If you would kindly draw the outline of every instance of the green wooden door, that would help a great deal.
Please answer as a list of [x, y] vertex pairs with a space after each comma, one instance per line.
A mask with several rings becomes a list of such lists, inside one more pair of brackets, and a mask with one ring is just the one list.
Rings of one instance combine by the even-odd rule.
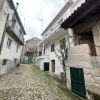
[[48, 62], [46, 63], [45, 61], [44, 66], [44, 71], [49, 71], [49, 63]]
[[86, 93], [85, 84], [84, 77], [84, 73], [82, 68], [70, 68], [71, 78], [71, 86], [72, 92], [73, 92], [80, 96], [84, 98], [86, 97]]
[[32, 64], [32, 57], [28, 57], [28, 64]]

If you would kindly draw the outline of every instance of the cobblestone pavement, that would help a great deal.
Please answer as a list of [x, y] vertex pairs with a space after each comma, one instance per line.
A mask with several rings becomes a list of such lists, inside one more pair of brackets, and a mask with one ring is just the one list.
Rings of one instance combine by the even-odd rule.
[[[61, 100], [57, 94], [56, 96], [56, 90], [53, 91], [55, 91], [54, 93], [47, 84], [40, 78], [42, 76], [37, 75], [33, 69], [32, 71], [32, 65], [21, 65], [21, 66], [15, 69], [9, 73], [0, 78], [0, 100]], [[70, 98], [66, 99], [64, 100], [73, 100]]]

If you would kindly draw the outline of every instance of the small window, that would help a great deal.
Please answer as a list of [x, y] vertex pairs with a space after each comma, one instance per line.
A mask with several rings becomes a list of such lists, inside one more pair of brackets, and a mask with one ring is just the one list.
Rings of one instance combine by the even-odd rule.
[[43, 55], [42, 54], [42, 52], [39, 52], [39, 56]]
[[6, 65], [7, 61], [7, 59], [4, 59], [2, 63], [2, 65]]
[[55, 45], [53, 44], [51, 44], [51, 52], [54, 52], [55, 50]]
[[64, 37], [61, 41], [60, 39], [60, 49], [64, 49], [66, 45], [66, 41]]
[[8, 38], [7, 44], [7, 48], [11, 48], [12, 40]]
[[16, 51], [17, 53], [19, 49], [19, 45], [17, 45]]

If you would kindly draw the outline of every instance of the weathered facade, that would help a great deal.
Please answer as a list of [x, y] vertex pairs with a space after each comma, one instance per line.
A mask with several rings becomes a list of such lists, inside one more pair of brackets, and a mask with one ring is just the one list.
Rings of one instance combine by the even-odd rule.
[[22, 61], [22, 63], [36, 63], [36, 60], [37, 56], [42, 54], [41, 48], [40, 48], [38, 53], [38, 45], [41, 40], [38, 38], [34, 37], [34, 38], [27, 40], [24, 47], [23, 48], [22, 57], [21, 55]]
[[13, 1], [11, 0], [1, 0], [0, 3], [0, 27], [1, 25], [0, 32], [0, 74], [4, 74], [5, 73], [11, 68], [12, 68], [17, 65], [20, 64], [20, 58], [21, 54], [22, 46], [24, 43], [24, 39], [23, 35], [26, 34], [20, 19], [15, 7]]
[[[43, 38], [39, 46], [42, 46], [43, 48], [42, 52], [42, 56], [38, 57], [37, 61], [37, 65], [43, 70], [50, 71], [50, 72], [54, 72], [57, 74], [61, 74], [59, 73], [63, 72], [61, 61], [61, 56], [59, 52], [60, 48], [60, 39], [61, 41], [64, 37], [66, 41], [66, 45], [68, 48], [68, 60], [66, 64], [66, 68], [67, 76], [66, 74], [67, 80], [67, 88], [80, 96], [84, 98], [87, 96], [91, 99], [91, 95], [87, 93], [93, 93], [97, 95], [100, 95], [100, 48], [100, 20], [99, 22], [100, 14], [100, 1], [98, 0], [97, 1], [93, 0], [77, 0], [74, 2], [67, 2], [66, 4], [54, 19], [44, 31], [42, 34]], [[50, 49], [52, 48], [53, 46], [53, 49]], [[54, 69], [55, 67], [55, 71]]]
[[[73, 36], [70, 36], [70, 40], [69, 42], [68, 39], [68, 31], [64, 31], [66, 30], [60, 28], [60, 25], [63, 21], [64, 20], [66, 15], [65, 12], [73, 3], [74, 2], [67, 2], [65, 6], [62, 9], [53, 20], [49, 25], [44, 31], [42, 34], [43, 38], [39, 45], [41, 48], [42, 46], [42, 56], [38, 57], [37, 60], [37, 64], [42, 70], [52, 72], [59, 75], [63, 72], [62, 59], [61, 52], [60, 54], [59, 50], [63, 50], [63, 45], [67, 45], [68, 47], [70, 41], [71, 46], [72, 44], [73, 46]], [[72, 33], [71, 30], [70, 33]]]
[[[98, 100], [100, 99], [99, 96], [98, 99], [95, 99], [97, 95], [100, 95], [100, 1], [98, 0], [82, 0], [84, 1], [77, 9], [72, 9], [72, 11], [70, 14], [70, 16], [66, 17], [66, 19], [61, 25], [61, 27], [65, 29], [71, 28], [75, 31], [73, 31], [74, 37], [74, 47], [69, 48], [68, 55], [68, 59], [66, 67], [67, 75], [67, 87], [74, 92], [82, 97], [84, 97], [87, 95], [89, 95], [89, 99]], [[90, 99], [90, 94], [94, 94], [91, 98]], [[77, 1], [80, 2], [81, 2], [81, 0]], [[74, 8], [74, 4], [73, 7]], [[89, 94], [87, 94], [88, 92]], [[77, 6], [77, 3], [76, 4]]]

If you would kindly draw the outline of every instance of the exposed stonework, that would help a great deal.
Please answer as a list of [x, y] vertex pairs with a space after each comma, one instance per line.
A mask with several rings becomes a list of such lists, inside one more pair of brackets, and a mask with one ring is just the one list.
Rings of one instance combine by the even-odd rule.
[[[93, 58], [90, 56], [90, 50], [87, 44], [82, 44], [84, 45], [80, 45], [73, 47], [71, 47], [68, 52], [68, 61], [66, 65], [67, 65], [66, 72], [67, 70], [67, 86], [70, 90], [71, 88], [71, 80], [70, 71], [70, 67], [79, 68], [83, 68], [85, 81], [86, 89], [88, 90], [91, 86], [95, 86], [96, 88], [100, 89], [100, 68], [96, 67], [97, 68], [92, 68], [94, 67], [91, 59]], [[95, 93], [97, 92], [99, 91], [95, 91]]]

